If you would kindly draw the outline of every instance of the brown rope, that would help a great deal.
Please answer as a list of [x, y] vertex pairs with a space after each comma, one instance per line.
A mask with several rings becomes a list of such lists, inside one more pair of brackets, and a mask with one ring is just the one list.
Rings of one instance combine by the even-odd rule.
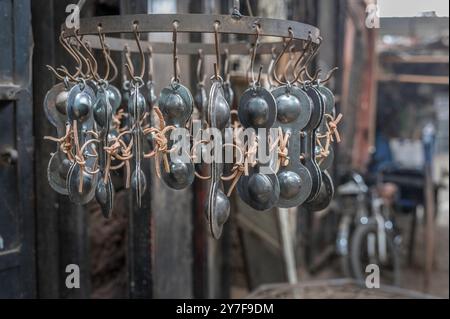
[[176, 148], [168, 149], [168, 140], [166, 134], [176, 128], [175, 126], [166, 126], [164, 118], [159, 108], [155, 106], [153, 109], [159, 120], [159, 129], [154, 127], [149, 127], [143, 130], [143, 134], [146, 135], [150, 134], [155, 142], [154, 149], [148, 153], [144, 154], [144, 158], [148, 158], [155, 157], [155, 163], [157, 176], [161, 178], [160, 165], [160, 158], [162, 155], [164, 168], [166, 172], [170, 172], [169, 162], [168, 159], [167, 154], [173, 152]]
[[[344, 115], [340, 114], [335, 118], [329, 114], [325, 114], [324, 118], [326, 121], [326, 126], [327, 130], [325, 133], [316, 135], [316, 142], [320, 149], [319, 154], [316, 155], [316, 159], [318, 159], [320, 164], [329, 156], [330, 152], [330, 148], [331, 142], [337, 141], [335, 142], [340, 143], [341, 141], [340, 135], [337, 127], [343, 116]], [[325, 140], [325, 144], [323, 144], [322, 140]]]

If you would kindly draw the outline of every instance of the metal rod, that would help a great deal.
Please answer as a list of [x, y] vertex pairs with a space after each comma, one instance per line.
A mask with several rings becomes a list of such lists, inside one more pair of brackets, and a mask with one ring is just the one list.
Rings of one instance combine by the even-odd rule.
[[[243, 16], [238, 19], [234, 18], [230, 15], [181, 14], [138, 14], [134, 15], [108, 16], [84, 18], [80, 20], [80, 27], [78, 34], [82, 36], [87, 35], [97, 35], [97, 26], [101, 23], [104, 34], [121, 33], [129, 33], [133, 32], [133, 25], [139, 22], [139, 31], [142, 33], [157, 32], [173, 32], [173, 24], [176, 20], [178, 24], [178, 33], [214, 33], [212, 26], [216, 23], [220, 23], [220, 28], [219, 33], [226, 34], [244, 34], [249, 35], [254, 34], [254, 25], [259, 25], [261, 29], [260, 37], [267, 36], [271, 36], [285, 38], [290, 37], [289, 30], [295, 35], [295, 39], [304, 40], [311, 38], [314, 43], [319, 43], [320, 32], [318, 28], [301, 22], [268, 18]], [[75, 36], [75, 30], [66, 28], [64, 23], [61, 28], [66, 31], [64, 35], [66, 37]]]
[[[183, 43], [177, 42], [177, 55], [197, 55], [199, 49], [202, 50], [202, 54], [207, 55], [215, 55], [216, 53], [214, 43]], [[108, 46], [110, 51], [115, 51], [122, 52], [125, 46], [127, 46], [129, 51], [137, 54], [139, 51], [135, 41], [130, 39], [125, 39], [109, 37], [106, 37], [104, 41]], [[219, 50], [221, 55], [226, 53], [227, 49], [229, 55], [237, 55], [248, 54], [250, 46], [249, 42], [239, 42], [237, 43], [221, 43]], [[140, 40], [141, 47], [146, 47], [151, 46], [153, 54], [173, 54], [173, 44], [168, 42], [152, 42]], [[284, 42], [260, 42], [257, 49], [257, 54], [272, 54], [272, 47], [276, 51], [281, 51], [284, 46]], [[101, 45], [97, 36], [88, 35], [83, 38], [88, 41], [89, 41], [91, 49], [101, 49]], [[293, 51], [301, 50], [301, 45], [296, 45]]]

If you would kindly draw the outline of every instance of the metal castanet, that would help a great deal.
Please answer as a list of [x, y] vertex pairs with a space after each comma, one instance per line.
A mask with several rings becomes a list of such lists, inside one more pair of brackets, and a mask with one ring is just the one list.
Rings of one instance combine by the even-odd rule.
[[[274, 162], [262, 163], [260, 159], [257, 159], [257, 164], [249, 170], [248, 176], [242, 176], [238, 183], [237, 188], [240, 195], [244, 202], [256, 210], [267, 210], [275, 206], [279, 199], [280, 188], [277, 176], [275, 170], [267, 174], [260, 173], [260, 167], [264, 165], [268, 169], [274, 166]], [[266, 136], [263, 140], [268, 140], [268, 131], [274, 124], [277, 116], [276, 101], [272, 94], [267, 90], [259, 85], [255, 85], [246, 90], [242, 96], [239, 103], [238, 114], [239, 120], [245, 128], [252, 128], [256, 130], [264, 127]]]
[[[166, 124], [179, 128], [184, 128], [191, 117], [193, 109], [193, 98], [190, 92], [187, 88], [176, 81], [172, 81], [170, 85], [162, 90], [159, 99], [159, 106], [164, 117]], [[194, 165], [191, 159], [187, 162], [183, 161], [175, 155], [183, 156], [183, 154], [173, 154], [168, 160], [168, 165], [165, 165], [164, 160], [161, 163], [161, 179], [171, 188], [180, 190], [186, 188], [193, 182], [195, 175]], [[177, 141], [171, 141], [168, 135], [168, 149], [171, 149]]]
[[[111, 216], [113, 207], [114, 197], [114, 188], [110, 176], [110, 170], [111, 160], [105, 149], [109, 144], [110, 133], [112, 120], [113, 108], [110, 102], [111, 98], [109, 94], [111, 92], [108, 83], [102, 82], [97, 92], [97, 99], [94, 108], [94, 118], [98, 129], [100, 142], [99, 143], [99, 161], [100, 177], [96, 186], [95, 197], [101, 208], [103, 214], [107, 219]], [[118, 104], [115, 99], [114, 101], [116, 106]]]
[[52, 155], [49, 161], [47, 169], [47, 176], [49, 184], [53, 190], [60, 194], [64, 195], [68, 195], [68, 191], [66, 183], [69, 170], [71, 166], [71, 162], [64, 153], [58, 150]]
[[301, 205], [310, 195], [312, 188], [312, 181], [311, 174], [301, 161], [300, 136], [301, 132], [310, 121], [312, 112], [312, 102], [308, 95], [301, 89], [292, 85], [286, 84], [277, 88], [272, 91], [277, 103], [277, 120], [274, 126], [281, 129], [280, 139], [282, 139], [279, 144], [286, 149], [278, 149], [279, 155], [283, 154], [279, 160], [279, 168], [277, 174], [280, 186], [280, 196], [276, 206], [283, 208], [295, 207]]
[[318, 194], [321, 184], [321, 172], [315, 158], [316, 150], [315, 148], [316, 144], [316, 131], [322, 120], [324, 112], [324, 104], [321, 94], [312, 86], [307, 85], [303, 88], [304, 90], [311, 100], [313, 105], [310, 122], [305, 127], [301, 135], [301, 143], [304, 166], [309, 170], [312, 180], [312, 189], [307, 201], [314, 199]]
[[[211, 169], [211, 176], [206, 209], [206, 215], [211, 233], [214, 238], [219, 238], [222, 232], [223, 226], [229, 217], [230, 211], [230, 204], [229, 200], [223, 191], [223, 187], [221, 179], [223, 172], [223, 164], [216, 161], [216, 152], [222, 152], [222, 148], [218, 149], [214, 148], [214, 154], [212, 158]], [[219, 77], [213, 80], [210, 92], [206, 117], [208, 123], [211, 128], [215, 128], [223, 132], [223, 131], [228, 124], [230, 117], [230, 108], [224, 96], [223, 87], [222, 88], [223, 82]]]
[[131, 116], [131, 122], [133, 141], [133, 156], [135, 160], [135, 167], [131, 177], [131, 186], [136, 196], [136, 201], [139, 207], [141, 206], [141, 199], [146, 190], [147, 184], [146, 178], [141, 168], [141, 164], [143, 153], [142, 140], [143, 142], [143, 134], [141, 125], [141, 121], [145, 111], [146, 103], [144, 96], [140, 92], [140, 88], [144, 85], [141, 79], [136, 78], [136, 81], [131, 82], [132, 90], [128, 104], [128, 110]]
[[311, 211], [319, 211], [324, 209], [329, 206], [334, 195], [334, 187], [332, 179], [328, 172], [325, 170], [321, 172], [321, 186], [319, 190], [318, 195], [312, 200], [305, 203], [305, 208]]

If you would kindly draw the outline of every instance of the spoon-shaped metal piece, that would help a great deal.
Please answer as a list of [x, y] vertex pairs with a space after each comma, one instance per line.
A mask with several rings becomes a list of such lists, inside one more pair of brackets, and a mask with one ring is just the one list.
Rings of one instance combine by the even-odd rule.
[[68, 195], [67, 182], [67, 177], [72, 163], [69, 160], [64, 154], [57, 150], [52, 156], [49, 161], [47, 171], [47, 175], [49, 184], [51, 188], [60, 194], [64, 195]]
[[191, 116], [193, 109], [193, 98], [190, 92], [187, 88], [182, 85], [178, 83], [172, 83], [169, 86], [161, 90], [159, 101], [159, 106], [163, 115], [167, 125], [173, 125], [179, 127], [184, 127], [184, 126]]
[[216, 182], [210, 189], [210, 193], [208, 196], [208, 207], [206, 211], [206, 215], [212, 237], [216, 239], [220, 238], [224, 224], [228, 220], [230, 213], [230, 203], [228, 198], [223, 192]]
[[[74, 162], [69, 170], [67, 181], [67, 187], [70, 200], [74, 203], [82, 205], [87, 203], [94, 198], [97, 182], [97, 178], [98, 174], [88, 174], [86, 171], [81, 174], [80, 169], [80, 165]], [[80, 178], [82, 178], [82, 190], [81, 193], [79, 187], [80, 183]]]
[[141, 204], [142, 197], [146, 190], [147, 184], [145, 175], [141, 169], [138, 169], [133, 171], [131, 178], [131, 187], [134, 192], [136, 195], [136, 200], [140, 208]]
[[114, 198], [114, 188], [110, 176], [105, 183], [104, 178], [100, 178], [98, 181], [95, 192], [95, 197], [101, 208], [102, 213], [105, 218], [109, 218], [112, 215]]
[[147, 89], [147, 95], [148, 111], [151, 111], [156, 104], [158, 99], [155, 93], [155, 86], [153, 81], [148, 81], [146, 85]]
[[255, 129], [260, 128], [270, 128], [273, 124], [276, 118], [277, 114], [276, 102], [274, 97], [269, 91], [262, 87], [249, 87], [243, 94], [239, 102], [238, 115], [240, 121], [244, 127], [251, 127]]
[[46, 94], [44, 101], [44, 110], [47, 118], [52, 125], [56, 127], [64, 127], [66, 120], [67, 109], [68, 97], [68, 90], [72, 84], [67, 84], [68, 86], [64, 83], [58, 83], [49, 90]]
[[206, 118], [207, 116], [207, 122], [213, 127], [222, 130], [228, 125], [230, 118], [230, 108], [225, 98], [221, 81], [217, 80], [213, 80], [210, 93], [209, 100], [211, 104], [207, 111]]
[[333, 182], [331, 177], [326, 170], [320, 173], [322, 176], [321, 181], [321, 185], [317, 196], [312, 200], [306, 203], [305, 202], [305, 207], [310, 211], [319, 211], [324, 209], [328, 207], [334, 195], [334, 187]]
[[231, 107], [233, 103], [234, 99], [234, 91], [232, 87], [230, 82], [226, 81], [225, 81], [223, 85], [224, 96], [229, 106]]
[[207, 97], [206, 90], [203, 84], [197, 84], [197, 88], [195, 96], [194, 95], [195, 104], [199, 112], [203, 112], [207, 107], [208, 100]]
[[[146, 105], [146, 101], [143, 95], [138, 91], [137, 93], [133, 92], [132, 92], [128, 101], [128, 111], [132, 118], [136, 120], [141, 118], [140, 117], [145, 113]], [[136, 94], [137, 98], [134, 98]]]
[[185, 188], [192, 184], [195, 176], [194, 167], [193, 163], [189, 162], [185, 163], [180, 159], [174, 159], [173, 161], [169, 160], [169, 172], [165, 171], [163, 160], [160, 164], [161, 177], [166, 184], [173, 189], [180, 190]]
[[109, 124], [111, 123], [112, 119], [112, 108], [107, 97], [107, 93], [104, 92], [99, 90], [97, 93], [97, 99], [94, 105], [93, 112], [94, 119], [100, 128], [105, 129], [109, 129]]
[[254, 209], [261, 211], [267, 210], [273, 207], [279, 200], [280, 188], [279, 182], [277, 176], [274, 174], [265, 174], [253, 172], [248, 176], [242, 176], [237, 185], [239, 193], [241, 196], [244, 202]]
[[109, 84], [107, 89], [106, 91], [109, 102], [112, 108], [113, 115], [115, 113], [120, 106], [122, 101], [122, 96], [118, 88], [113, 85]]

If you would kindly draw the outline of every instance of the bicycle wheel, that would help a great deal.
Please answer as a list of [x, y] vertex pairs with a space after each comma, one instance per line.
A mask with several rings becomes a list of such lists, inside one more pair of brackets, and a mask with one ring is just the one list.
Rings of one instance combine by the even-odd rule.
[[378, 245], [377, 224], [373, 222], [371, 223], [358, 225], [352, 237], [351, 244], [350, 256], [352, 271], [356, 279], [361, 282], [365, 282], [365, 278], [369, 274], [365, 271], [368, 264], [375, 264], [379, 267], [380, 273], [380, 284], [386, 284], [398, 286], [400, 282], [400, 255], [399, 250], [394, 242], [394, 238], [388, 234], [386, 236], [386, 248], [387, 248], [385, 261], [381, 261], [378, 255]]

